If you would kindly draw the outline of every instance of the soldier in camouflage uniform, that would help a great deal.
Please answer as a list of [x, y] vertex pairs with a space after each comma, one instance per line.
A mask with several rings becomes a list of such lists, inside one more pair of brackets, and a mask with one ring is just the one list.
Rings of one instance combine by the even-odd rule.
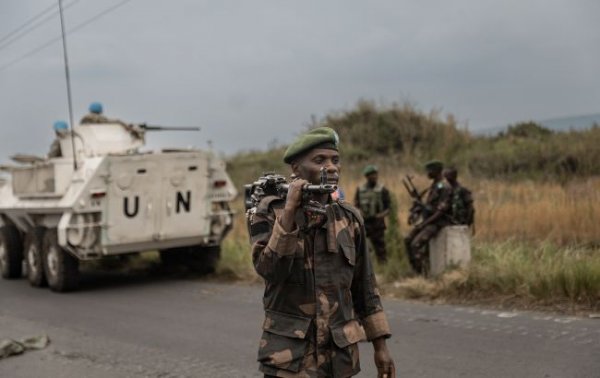
[[427, 196], [424, 205], [421, 210], [421, 216], [423, 221], [416, 225], [405, 239], [405, 245], [411, 266], [418, 274], [426, 274], [429, 266], [428, 251], [428, 243], [442, 228], [450, 223], [450, 202], [451, 190], [448, 184], [443, 181], [443, 163], [439, 161], [436, 160], [428, 162], [425, 166], [428, 177], [433, 181], [427, 192]]
[[460, 184], [457, 179], [457, 170], [453, 166], [444, 171], [444, 176], [451, 188], [451, 201], [450, 199], [451, 217], [454, 224], [465, 225], [472, 227], [474, 232], [474, 216], [475, 212], [473, 204], [473, 199], [471, 191]]
[[263, 301], [266, 314], [258, 354], [260, 369], [267, 377], [348, 377], [356, 375], [360, 370], [357, 342], [368, 339], [374, 346], [378, 377], [395, 377], [395, 367], [385, 342], [391, 333], [381, 302], [367, 248], [362, 217], [356, 209], [342, 201], [334, 201], [329, 194], [312, 197], [326, 209], [326, 215], [307, 214], [302, 207], [302, 187], [307, 183], [320, 183], [320, 167], [326, 168], [329, 183], [337, 184], [340, 168], [337, 134], [331, 128], [320, 127], [312, 130], [300, 137], [285, 152], [284, 161], [290, 165], [296, 180], [291, 181], [286, 200], [275, 196], [266, 197], [248, 213], [253, 262], [257, 273], [266, 281]]
[[390, 195], [388, 190], [382, 185], [378, 183], [378, 171], [376, 166], [369, 165], [363, 170], [363, 174], [368, 181], [357, 189], [354, 201], [354, 205], [360, 210], [365, 222], [366, 235], [372, 242], [379, 263], [386, 263], [387, 257], [385, 242], [385, 232], [386, 226], [385, 221], [385, 217], [389, 215], [390, 209]]

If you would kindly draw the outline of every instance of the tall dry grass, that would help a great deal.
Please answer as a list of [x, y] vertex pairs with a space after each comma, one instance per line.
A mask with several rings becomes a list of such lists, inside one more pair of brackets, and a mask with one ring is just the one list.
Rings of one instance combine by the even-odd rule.
[[[450, 273], [437, 280], [429, 281], [413, 277], [407, 264], [401, 239], [409, 230], [406, 220], [411, 201], [400, 181], [406, 172], [385, 164], [380, 169], [380, 179], [393, 194], [397, 207], [390, 221], [398, 225], [389, 228], [387, 233], [389, 261], [385, 266], [375, 264], [380, 280], [388, 292], [395, 292], [404, 297], [441, 298], [462, 298], [492, 302], [517, 301], [519, 306], [542, 305], [599, 310], [600, 304], [600, 178], [583, 179], [565, 184], [542, 182], [516, 182], [464, 179], [464, 184], [474, 192], [476, 212], [476, 234], [473, 240], [473, 259], [468, 271]], [[237, 214], [233, 231], [223, 244], [222, 260], [217, 272], [226, 278], [257, 280], [252, 264], [242, 198], [233, 204]], [[345, 189], [347, 201], [352, 201], [356, 189], [362, 182], [359, 167], [346, 167], [342, 175], [341, 187]], [[421, 190], [430, 183], [426, 176], [414, 175], [414, 182]], [[399, 283], [401, 287], [396, 291], [393, 285]]]
[[477, 201], [478, 214], [477, 218], [479, 233], [478, 238], [487, 241], [497, 241], [511, 239], [530, 241], [546, 241], [562, 245], [598, 245], [600, 241], [600, 178], [580, 180], [564, 185], [553, 183], [537, 183], [529, 182], [510, 184], [503, 184], [487, 181], [476, 183], [473, 187]]
[[[600, 178], [579, 179], [563, 184], [548, 182], [530, 182], [524, 181], [516, 182], [481, 180], [467, 178], [459, 181], [472, 190], [475, 199], [476, 217], [476, 227], [475, 242], [502, 242], [510, 240], [536, 243], [547, 242], [563, 246], [572, 245], [600, 245]], [[393, 167], [381, 167], [380, 180], [398, 200], [398, 214], [403, 231], [408, 229], [406, 222], [411, 200], [401, 183], [405, 172], [399, 172]], [[349, 200], [353, 198], [357, 186], [362, 183], [362, 178], [350, 175], [341, 181]], [[430, 184], [425, 175], [412, 175], [417, 188], [424, 189]]]
[[[600, 245], [600, 178], [581, 179], [563, 185], [549, 182], [513, 182], [467, 179], [461, 180], [463, 184], [472, 190], [475, 199], [476, 217], [476, 231], [473, 243], [502, 243], [508, 241], [523, 242], [531, 244], [547, 243], [562, 246], [584, 246], [596, 247]], [[401, 183], [405, 172], [396, 172], [393, 167], [380, 167], [380, 181], [391, 191], [397, 202], [397, 215], [400, 225], [400, 233], [404, 234], [410, 229], [406, 222], [411, 200]], [[242, 199], [238, 199], [233, 205], [237, 214], [233, 230], [227, 241], [228, 245], [249, 246]], [[357, 175], [343, 174], [341, 184], [346, 193], [346, 200], [351, 202], [357, 187], [361, 184], [363, 179]], [[413, 180], [418, 188], [423, 189], [429, 185], [429, 181], [425, 176], [414, 174]]]

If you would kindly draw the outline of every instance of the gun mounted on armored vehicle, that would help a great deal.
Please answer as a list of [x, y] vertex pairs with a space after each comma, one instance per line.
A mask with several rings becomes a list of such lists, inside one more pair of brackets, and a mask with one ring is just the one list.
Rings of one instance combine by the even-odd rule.
[[[53, 291], [68, 291], [76, 288], [79, 280], [78, 262], [158, 249], [164, 262], [179, 261], [198, 271], [207, 272], [214, 270], [220, 253], [220, 244], [232, 227], [232, 212], [228, 206], [238, 193], [225, 169], [225, 163], [212, 152], [193, 149], [173, 149], [157, 151], [141, 151], [145, 139], [120, 123], [80, 125], [57, 139], [60, 149], [60, 156], [47, 158], [17, 158], [18, 165], [4, 166], [5, 178], [0, 181], [0, 273], [5, 278], [21, 277], [24, 260], [29, 281], [34, 287], [48, 284]], [[159, 128], [146, 126], [144, 132]]]

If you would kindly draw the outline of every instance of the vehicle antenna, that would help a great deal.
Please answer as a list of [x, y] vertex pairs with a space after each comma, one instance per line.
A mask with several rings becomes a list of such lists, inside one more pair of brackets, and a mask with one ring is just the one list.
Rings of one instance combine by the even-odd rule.
[[72, 106], [72, 100], [70, 80], [70, 75], [68, 62], [65, 27], [63, 11], [62, 0], [58, 0], [59, 10], [60, 16], [64, 58], [65, 73], [67, 90], [68, 108], [69, 113], [71, 141], [73, 154], [73, 159], [74, 169], [77, 170], [78, 169], [76, 149], [75, 150], [74, 129], [74, 122]]

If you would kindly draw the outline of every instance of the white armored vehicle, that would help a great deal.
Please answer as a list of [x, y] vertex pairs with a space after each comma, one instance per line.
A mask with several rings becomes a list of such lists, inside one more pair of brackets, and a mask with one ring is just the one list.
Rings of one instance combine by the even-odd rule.
[[39, 158], [23, 155], [12, 158], [20, 164], [2, 167], [5, 175], [0, 179], [0, 272], [4, 278], [19, 278], [22, 274], [22, 266], [25, 265], [28, 279], [33, 286], [49, 285], [53, 291], [67, 291], [76, 289], [79, 281], [79, 260], [90, 260], [151, 250], [159, 250], [164, 262], [182, 262], [193, 269], [208, 272], [213, 270], [220, 254], [220, 243], [232, 227], [232, 213], [229, 207], [237, 192], [225, 170], [225, 163], [211, 152], [189, 149], [176, 149], [153, 152], [144, 152], [140, 150], [144, 145], [143, 135], [114, 122], [114, 124], [86, 124], [75, 128], [72, 139], [68, 131], [57, 139], [61, 157]]

